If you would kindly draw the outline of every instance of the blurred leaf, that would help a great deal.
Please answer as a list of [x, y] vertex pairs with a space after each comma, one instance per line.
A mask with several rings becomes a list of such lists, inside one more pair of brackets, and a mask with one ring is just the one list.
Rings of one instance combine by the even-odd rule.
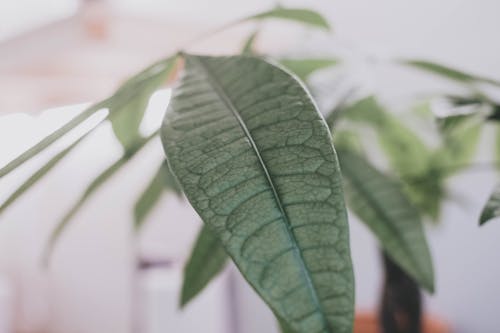
[[158, 134], [157, 131], [150, 136], [142, 139], [129, 149], [128, 152], [101, 173], [91, 182], [82, 195], [59, 222], [56, 225], [49, 238], [43, 258], [44, 262], [48, 264], [55, 245], [60, 236], [76, 213], [80, 210], [90, 197], [130, 160], [145, 144]]
[[30, 159], [35, 156], [49, 146], [54, 142], [79, 125], [86, 120], [92, 115], [101, 109], [106, 108], [105, 101], [94, 104], [73, 118], [68, 122], [58, 129], [21, 154], [16, 158], [0, 169], [0, 179]]
[[244, 276], [266, 303], [298, 333], [323, 332], [351, 332], [354, 307], [352, 265], [350, 259], [349, 236], [339, 168], [326, 124], [302, 84], [280, 68], [258, 58], [236, 56], [228, 57], [207, 57], [186, 55], [185, 73], [173, 96], [162, 127], [162, 139], [170, 167], [184, 190], [187, 198], [204, 221], [215, 233]]
[[344, 113], [344, 118], [373, 126], [377, 133], [380, 145], [386, 154], [389, 161], [395, 172], [400, 175], [419, 175], [427, 169], [431, 155], [431, 151], [423, 142], [418, 135], [396, 118], [381, 107], [372, 95], [359, 101], [350, 107]]
[[497, 185], [487, 202], [481, 214], [479, 224], [482, 225], [491, 220], [500, 216], [500, 185]]
[[498, 86], [500, 86], [500, 82], [495, 80], [468, 73], [457, 69], [433, 62], [421, 60], [404, 60], [400, 63], [407, 65], [444, 77], [448, 79], [464, 83], [471, 83], [475, 82], [482, 83], [486, 83]]
[[198, 295], [223, 269], [227, 263], [229, 257], [222, 246], [220, 241], [213, 232], [209, 229], [207, 225], [204, 225], [200, 231], [189, 259], [184, 269], [184, 279], [182, 288], [180, 304], [182, 308]]
[[329, 58], [306, 58], [304, 59], [284, 59], [280, 60], [280, 63], [298, 76], [301, 80], [306, 81], [313, 72], [330, 67], [338, 64], [338, 60]]
[[259, 31], [257, 30], [256, 30], [249, 36], [245, 42], [242, 50], [242, 54], [251, 55], [256, 54], [254, 47], [255, 41], [258, 36]]
[[147, 216], [155, 206], [159, 200], [162, 194], [166, 191], [171, 191], [179, 197], [182, 197], [182, 191], [174, 177], [170, 171], [166, 162], [163, 162], [147, 187], [139, 198], [134, 207], [135, 228], [138, 229], [142, 226]]
[[355, 152], [359, 154], [363, 154], [364, 149], [363, 144], [361, 138], [359, 134], [350, 130], [342, 130], [338, 130], [334, 132], [333, 136], [334, 140], [333, 139], [334, 146], [338, 150], [342, 149], [343, 150], [347, 150]]
[[322, 15], [315, 11], [309, 9], [301, 8], [286, 8], [278, 6], [273, 9], [250, 17], [244, 20], [279, 19], [281, 19], [298, 22], [304, 24], [323, 29], [330, 30], [330, 26], [328, 22]]
[[438, 222], [440, 217], [442, 203], [446, 195], [444, 182], [445, 178], [442, 171], [430, 167], [419, 175], [414, 175], [400, 178], [404, 186], [404, 192], [409, 196], [410, 200], [419, 210], [421, 214], [431, 218], [431, 221]]
[[[134, 76], [118, 89], [114, 95], [109, 98], [95, 104], [91, 106], [79, 114], [55, 131], [0, 169], [0, 179], [42, 151], [70, 131], [75, 128], [101, 109], [110, 108], [110, 116], [114, 124], [114, 129], [120, 141], [125, 143], [129, 141], [129, 136], [137, 137], [133, 128], [138, 116], [135, 112], [141, 113], [145, 110], [134, 111], [132, 105], [138, 106], [137, 103], [131, 103], [138, 98], [143, 98], [144, 94], [151, 90], [154, 84], [161, 83], [161, 78], [172, 69], [175, 57], [171, 57], [157, 62], [140, 73]], [[122, 109], [125, 109], [127, 115], [121, 120], [119, 114]], [[127, 133], [127, 127], [130, 127], [130, 133]]]
[[6, 199], [0, 207], [0, 214], [23, 194], [29, 189], [33, 186], [44, 176], [48, 173], [75, 147], [91, 132], [88, 132], [66, 148], [64, 149], [53, 157], [45, 164], [41, 167], [24, 182]]
[[113, 131], [125, 150], [126, 150], [141, 138], [139, 130], [145, 111], [151, 96], [164, 83], [174, 67], [176, 57], [170, 57], [154, 64], [150, 66], [124, 83], [108, 101], [110, 112], [109, 118], [112, 124]]
[[391, 258], [423, 287], [432, 293], [434, 289], [434, 272], [431, 258], [419, 213], [410, 203], [403, 192], [401, 186], [371, 166], [364, 158], [350, 151], [337, 149], [344, 179], [347, 202], [352, 211], [369, 227], [379, 240], [380, 244]]

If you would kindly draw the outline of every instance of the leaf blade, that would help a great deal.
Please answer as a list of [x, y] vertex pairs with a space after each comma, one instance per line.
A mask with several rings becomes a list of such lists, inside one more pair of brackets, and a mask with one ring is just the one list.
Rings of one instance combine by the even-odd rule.
[[[201, 217], [214, 231], [247, 280], [279, 316], [286, 320], [298, 333], [315, 331], [328, 332], [350, 332], [352, 328], [353, 308], [353, 280], [349, 249], [348, 229], [339, 169], [326, 124], [301, 84], [284, 71], [260, 59], [240, 56], [214, 58], [187, 55], [185, 73], [173, 97], [162, 127], [162, 139], [169, 165], [181, 184], [188, 199]], [[283, 173], [283, 158], [271, 158], [281, 148], [283, 153], [289, 150], [290, 156], [303, 156], [295, 161], [289, 161], [288, 171], [292, 174]], [[203, 100], [211, 108], [192, 108], [193, 101]], [[288, 107], [278, 108], [272, 107], [281, 96]], [[306, 164], [303, 175], [293, 175], [302, 162]], [[314, 196], [309, 198], [308, 191], [317, 191], [325, 203]], [[320, 267], [326, 270], [321, 274], [312, 271]], [[317, 174], [314, 170], [320, 163], [321, 167]], [[313, 147], [302, 147], [305, 141]], [[267, 112], [258, 117], [263, 108]], [[322, 181], [326, 189], [318, 187]], [[281, 276], [287, 276], [286, 282], [281, 280]], [[333, 296], [330, 300], [325, 300], [326, 295]], [[313, 248], [319, 244], [325, 248]]]
[[389, 178], [378, 171], [359, 155], [346, 150], [338, 150], [339, 158], [344, 177], [349, 206], [353, 211], [374, 233], [380, 241], [380, 245], [387, 251], [388, 255], [422, 286], [432, 293], [434, 289], [434, 271], [430, 254], [418, 211], [412, 206], [400, 187]]
[[312, 58], [294, 59], [288, 58], [290, 59], [281, 59], [280, 63], [298, 76], [301, 80], [306, 81], [314, 72], [334, 66], [340, 62], [336, 59], [332, 58]]
[[277, 6], [275, 8], [265, 12], [251, 16], [244, 20], [260, 20], [274, 18], [282, 19], [301, 23], [326, 30], [330, 30], [331, 28], [328, 22], [322, 15], [315, 11], [309, 9], [303, 8], [288, 8]]
[[490, 196], [482, 211], [480, 216], [479, 223], [481, 226], [494, 219], [500, 216], [500, 185], [497, 185]]
[[180, 306], [183, 307], [186, 305], [208, 285], [210, 281], [214, 279], [225, 267], [229, 258], [219, 240], [207, 225], [203, 225], [199, 233], [189, 259], [184, 268], [184, 278], [181, 293]]

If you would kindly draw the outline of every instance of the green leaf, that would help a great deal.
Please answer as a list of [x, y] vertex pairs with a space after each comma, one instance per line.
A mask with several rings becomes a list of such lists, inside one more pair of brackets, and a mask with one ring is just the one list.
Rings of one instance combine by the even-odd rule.
[[144, 191], [139, 198], [134, 207], [135, 228], [138, 229], [142, 226], [145, 220], [148, 215], [158, 202], [162, 194], [166, 191], [171, 191], [181, 198], [182, 194], [182, 191], [178, 185], [174, 177], [171, 173], [166, 163], [164, 161]]
[[174, 67], [175, 57], [171, 57], [160, 61], [150, 66], [124, 83], [108, 101], [108, 106], [110, 110], [109, 118], [112, 124], [113, 131], [125, 150], [129, 149], [141, 136], [139, 132], [139, 128], [151, 95], [163, 84]]
[[483, 77], [465, 72], [454, 68], [437, 63], [423, 60], [401, 60], [400, 63], [414, 67], [418, 69], [426, 71], [446, 78], [452, 80], [457, 81], [463, 83], [472, 83], [476, 82], [481, 83], [487, 83], [493, 85], [500, 86], [500, 82], [492, 79]]
[[419, 213], [410, 203], [399, 185], [390, 178], [381, 173], [373, 167], [362, 157], [347, 150], [338, 150], [339, 158], [344, 178], [347, 201], [353, 212], [369, 227], [379, 240], [380, 244], [391, 258], [421, 285], [430, 292], [434, 292], [434, 272], [431, 258]]
[[0, 178], [5, 176], [38, 154], [53, 143], [86, 120], [91, 116], [100, 110], [106, 107], [105, 102], [98, 102], [77, 115], [61, 127], [21, 154], [16, 158], [0, 169]]
[[322, 332], [337, 333], [352, 331], [354, 282], [350, 254], [348, 225], [343, 196], [340, 170], [325, 122], [300, 82], [281, 69], [261, 59], [249, 57], [207, 57], [186, 55], [185, 73], [178, 87], [174, 92], [161, 130], [163, 142], [169, 164], [192, 206], [215, 233], [246, 279], [278, 316], [282, 317], [298, 333]]
[[[101, 109], [109, 108], [110, 112], [109, 116], [113, 123], [113, 128], [119, 140], [124, 144], [130, 143], [129, 136], [137, 138], [135, 130], [138, 117], [142, 120], [142, 114], [144, 110], [138, 100], [144, 100], [145, 96], [152, 93], [169, 73], [173, 67], [175, 61], [175, 57], [170, 57], [157, 62], [138, 74], [134, 76], [126, 82], [110, 97], [91, 106], [73, 118], [61, 127], [49, 135], [44, 138], [32, 147], [0, 169], [0, 179], [8, 174], [27, 161], [41, 152], [70, 131], [75, 128]], [[126, 116], [120, 116], [123, 110]]]
[[301, 80], [306, 81], [313, 72], [330, 67], [338, 64], [338, 60], [330, 58], [306, 58], [304, 59], [284, 59], [280, 60], [280, 63], [298, 76]]
[[128, 152], [98, 175], [88, 186], [81, 196], [56, 225], [50, 236], [44, 252], [43, 259], [44, 263], [48, 264], [55, 245], [57, 241], [73, 218], [79, 211], [93, 194], [113, 176], [117, 172], [148, 142], [158, 134], [158, 132], [154, 132], [150, 137], [140, 139], [135, 145], [130, 148]]
[[0, 214], [28, 190], [37, 183], [40, 179], [51, 171], [63, 158], [87, 136], [91, 132], [89, 132], [83, 136], [66, 148], [57, 154], [53, 157], [45, 164], [41, 167], [34, 173], [13, 192], [3, 203], [0, 207]]
[[479, 224], [482, 225], [491, 220], [500, 216], [500, 185], [497, 185], [487, 202], [481, 214]]
[[255, 53], [254, 47], [255, 41], [258, 36], [259, 32], [260, 31], [256, 30], [247, 38], [242, 49], [242, 54], [249, 55], [257, 54]]
[[286, 8], [278, 6], [271, 10], [250, 17], [244, 20], [252, 20], [275, 19], [282, 19], [297, 22], [326, 30], [330, 30], [330, 26], [328, 22], [322, 15], [315, 11], [309, 9], [301, 8]]
[[280, 330], [281, 333], [296, 333], [288, 324], [286, 321], [278, 317], [277, 318], [277, 319]]
[[355, 121], [373, 126], [377, 133], [380, 145], [387, 157], [394, 171], [400, 175], [420, 175], [427, 170], [431, 156], [431, 151], [423, 142], [416, 133], [406, 126], [398, 119], [386, 111], [377, 101], [372, 95], [357, 102], [344, 112], [344, 117], [352, 121]]
[[183, 307], [198, 295], [223, 269], [227, 263], [228, 256], [223, 247], [220, 241], [207, 225], [204, 225], [200, 231], [189, 259], [184, 269], [184, 279], [182, 288], [180, 305]]

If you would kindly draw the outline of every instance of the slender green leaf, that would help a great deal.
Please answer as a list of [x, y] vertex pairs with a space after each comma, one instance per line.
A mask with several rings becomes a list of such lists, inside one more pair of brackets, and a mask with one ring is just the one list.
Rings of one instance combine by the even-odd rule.
[[13, 192], [5, 201], [0, 207], [0, 214], [14, 202], [23, 194], [38, 182], [41, 178], [47, 174], [74, 148], [91, 132], [88, 132], [73, 143], [71, 145], [64, 149], [53, 157], [45, 164], [41, 167], [34, 173]]
[[74, 117], [64, 125], [55, 131], [21, 154], [16, 158], [0, 169], [0, 178], [5, 176], [38, 154], [53, 143], [86, 120], [101, 109], [106, 108], [106, 102], [100, 102], [93, 105], [88, 108]]
[[491, 220], [496, 218], [500, 216], [500, 185], [497, 185], [487, 202], [481, 214], [479, 224], [482, 225]]
[[93, 194], [113, 176], [117, 172], [149, 141], [159, 133], [157, 131], [147, 138], [142, 138], [124, 155], [101, 173], [91, 182], [82, 195], [68, 211], [65, 215], [56, 225], [49, 238], [43, 257], [45, 264], [48, 264], [55, 245], [57, 241], [72, 219], [79, 211]]
[[391, 179], [374, 168], [362, 157], [347, 150], [338, 150], [339, 158], [342, 169], [348, 205], [353, 211], [373, 232], [379, 240], [380, 244], [391, 258], [421, 285], [430, 292], [434, 292], [434, 275], [432, 262], [419, 213], [410, 203], [403, 192], [401, 187]]
[[286, 8], [278, 6], [273, 9], [250, 17], [244, 20], [278, 19], [282, 19], [297, 22], [319, 28], [323, 29], [330, 30], [330, 26], [328, 22], [322, 15], [315, 11], [309, 9], [301, 8]]
[[184, 278], [181, 295], [181, 299], [180, 303], [182, 307], [186, 305], [208, 285], [210, 281], [216, 277], [223, 269], [227, 263], [228, 256], [216, 235], [211, 231], [207, 225], [204, 225], [200, 231], [189, 259], [184, 269]]
[[259, 32], [260, 31], [256, 30], [247, 38], [242, 49], [242, 54], [249, 55], [257, 54], [256, 53], [254, 49], [255, 47], [255, 44], [254, 46], [257, 37], [258, 37]]
[[125, 150], [134, 145], [140, 138], [139, 128], [151, 95], [163, 84], [174, 67], [175, 61], [175, 57], [171, 57], [160, 61], [150, 66], [124, 83], [108, 101], [110, 112], [109, 118], [112, 124], [113, 131]]
[[348, 228], [339, 167], [326, 125], [310, 97], [301, 84], [286, 72], [262, 59], [238, 56], [230, 57], [206, 57], [186, 55], [185, 73], [172, 98], [161, 131], [168, 162], [193, 207], [215, 233], [246, 279], [277, 314], [299, 333], [313, 332], [340, 333], [352, 331], [354, 291]]
[[407, 65], [444, 77], [448, 79], [464, 83], [471, 83], [475, 82], [482, 83], [487, 83], [493, 85], [500, 86], [500, 82], [492, 79], [468, 73], [454, 68], [437, 63], [423, 60], [404, 60], [400, 63]]
[[306, 81], [311, 74], [319, 70], [327, 68], [338, 64], [338, 60], [330, 58], [307, 58], [303, 59], [284, 59], [280, 60], [280, 63], [287, 68], [297, 75], [301, 80]]
[[162, 194], [166, 191], [171, 191], [178, 196], [182, 196], [182, 191], [178, 185], [174, 177], [171, 173], [166, 162], [163, 162], [149, 184], [139, 198], [135, 205], [134, 210], [135, 226], [137, 230], [142, 226], [145, 220], [148, 215], [158, 202]]

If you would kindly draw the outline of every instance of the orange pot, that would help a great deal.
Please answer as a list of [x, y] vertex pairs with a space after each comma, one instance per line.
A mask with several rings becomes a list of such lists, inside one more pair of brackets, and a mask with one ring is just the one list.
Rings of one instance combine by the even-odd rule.
[[[354, 325], [354, 333], [381, 333], [379, 326], [378, 320], [377, 316], [373, 313], [369, 312], [360, 312], [356, 314]], [[442, 322], [431, 317], [425, 317], [424, 320], [423, 329], [423, 333], [451, 333], [450, 327], [446, 324]]]

